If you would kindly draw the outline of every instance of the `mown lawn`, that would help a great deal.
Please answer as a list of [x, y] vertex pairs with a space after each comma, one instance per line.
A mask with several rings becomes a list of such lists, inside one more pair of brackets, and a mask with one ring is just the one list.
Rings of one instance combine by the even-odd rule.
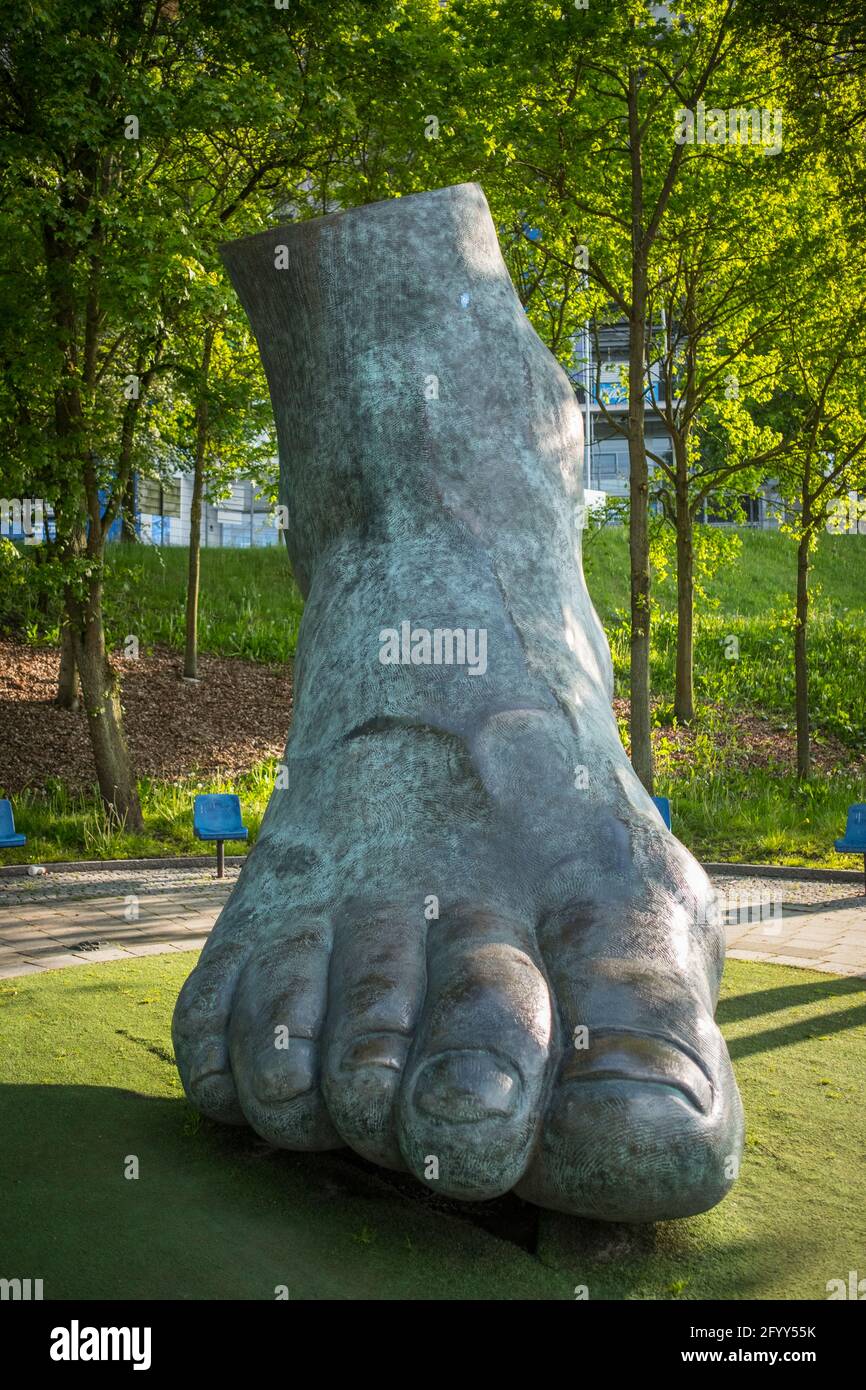
[[6, 1274], [43, 1279], [45, 1298], [271, 1298], [284, 1285], [292, 1299], [573, 1299], [575, 1286], [587, 1285], [590, 1299], [826, 1299], [828, 1282], [863, 1267], [866, 1232], [863, 1174], [866, 1155], [866, 983], [769, 965], [729, 961], [719, 1012], [745, 1102], [748, 1136], [741, 1178], [722, 1206], [700, 1217], [652, 1226], [615, 1226], [536, 1212], [516, 1199], [459, 1209], [400, 1178], [395, 1182], [338, 1154], [310, 1156], [271, 1151], [250, 1132], [202, 1122], [184, 1100], [171, 1056], [170, 1021], [174, 1000], [195, 956], [187, 953], [130, 962], [90, 965], [0, 982], [0, 1180], [0, 1239]]

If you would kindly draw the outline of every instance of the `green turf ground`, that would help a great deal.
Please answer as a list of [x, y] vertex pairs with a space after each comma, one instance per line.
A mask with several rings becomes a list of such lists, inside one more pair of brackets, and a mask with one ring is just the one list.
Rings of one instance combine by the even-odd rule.
[[[866, 1064], [866, 984], [779, 966], [729, 961], [719, 1015], [731, 1049], [747, 1112], [748, 1139], [741, 1179], [723, 1205], [702, 1217], [650, 1227], [609, 1226], [536, 1212], [511, 1198], [458, 1215], [454, 1204], [438, 1203], [414, 1184], [390, 1182], [338, 1155], [305, 1156], [271, 1151], [248, 1131], [225, 1129], [200, 1121], [184, 1100], [171, 1058], [170, 1018], [177, 991], [195, 959], [190, 953], [129, 962], [85, 966], [0, 982], [0, 1238], [4, 1276], [43, 1278], [45, 1298], [273, 1298], [279, 1285], [294, 1299], [573, 1299], [576, 1286], [587, 1285], [590, 1299], [825, 1298], [827, 1281], [866, 1271], [866, 1114], [863, 1099]], [[139, 1159], [139, 1178], [123, 1177], [130, 1155]]]

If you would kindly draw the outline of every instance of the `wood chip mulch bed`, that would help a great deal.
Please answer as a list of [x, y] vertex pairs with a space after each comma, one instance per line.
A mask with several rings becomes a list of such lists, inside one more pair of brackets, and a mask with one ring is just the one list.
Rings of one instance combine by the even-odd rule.
[[[204, 656], [199, 658], [200, 685], [181, 681], [182, 658], [176, 651], [158, 650], [133, 662], [114, 657], [115, 667], [121, 672], [125, 731], [137, 774], [170, 782], [194, 775], [235, 777], [266, 757], [282, 755], [291, 718], [292, 700], [291, 667], [274, 668], [233, 659]], [[72, 790], [89, 790], [94, 784], [93, 758], [84, 713], [61, 710], [53, 704], [59, 668], [59, 651], [0, 639], [0, 794], [13, 795], [25, 789], [37, 789], [56, 778]]]
[[[774, 776], [796, 772], [796, 733], [792, 714], [790, 719], [737, 708], [725, 707], [716, 711], [722, 714], [721, 726], [709, 736], [719, 756], [719, 766], [726, 771], [762, 770]], [[857, 752], [834, 738], [812, 735], [812, 760], [814, 773], [824, 774], [866, 774], [866, 754]], [[654, 728], [652, 736], [657, 758], [661, 752], [660, 744], [665, 743], [664, 764], [676, 772], [687, 773], [694, 762], [695, 739], [708, 737], [706, 729], [675, 726]], [[618, 719], [627, 723], [629, 715], [629, 700], [615, 699], [614, 706]]]
[[[280, 757], [284, 749], [292, 712], [292, 665], [274, 668], [234, 659], [201, 656], [198, 686], [180, 680], [181, 655], [162, 648], [135, 661], [114, 660], [123, 678], [123, 702], [126, 733], [137, 774], [171, 782], [197, 775], [235, 777], [266, 757]], [[57, 779], [73, 790], [90, 790], [94, 783], [92, 756], [84, 714], [58, 709], [53, 703], [59, 667], [58, 650], [0, 638], [0, 793], [10, 796]], [[723, 730], [713, 736], [727, 769], [793, 771], [796, 764], [794, 727], [785, 728], [783, 720], [746, 711], [726, 710]], [[814, 769], [821, 773], [866, 771], [866, 759], [832, 739], [814, 741]], [[655, 729], [654, 742], [666, 741], [666, 760], [685, 771], [693, 759], [694, 731], [683, 728]], [[617, 717], [628, 720], [628, 701], [615, 700]]]

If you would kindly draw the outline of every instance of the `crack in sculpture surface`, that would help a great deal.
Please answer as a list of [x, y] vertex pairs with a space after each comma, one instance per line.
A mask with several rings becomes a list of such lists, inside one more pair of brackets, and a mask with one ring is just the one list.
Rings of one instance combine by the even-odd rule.
[[[177, 1061], [190, 1101], [213, 1119], [251, 1125], [273, 1144], [307, 1151], [348, 1145], [381, 1166], [407, 1169], [449, 1196], [482, 1200], [512, 1189], [539, 1205], [610, 1220], [643, 1221], [687, 1215], [714, 1205], [732, 1183], [742, 1144], [742, 1112], [727, 1052], [714, 1018], [725, 941], [705, 873], [665, 827], [626, 759], [613, 715], [610, 652], [583, 581], [580, 551], [582, 420], [570, 382], [532, 329], [507, 275], [483, 192], [470, 183], [271, 230], [229, 245], [223, 256], [260, 345], [276, 417], [289, 555], [306, 600], [295, 663], [295, 714], [286, 753], [289, 786], [274, 791], [255, 848], [178, 1002], [173, 1026]], [[380, 660], [382, 633], [410, 621], [415, 632], [484, 630], [486, 667]]]

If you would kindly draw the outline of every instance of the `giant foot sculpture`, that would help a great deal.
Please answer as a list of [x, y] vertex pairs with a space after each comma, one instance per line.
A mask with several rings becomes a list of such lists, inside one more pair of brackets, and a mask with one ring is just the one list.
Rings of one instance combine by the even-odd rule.
[[229, 245], [224, 256], [261, 348], [278, 428], [289, 555], [306, 600], [295, 666], [295, 714], [281, 778], [246, 866], [178, 1002], [173, 1028], [177, 1060], [189, 1099], [203, 1114], [227, 1123], [247, 1123], [277, 1147], [317, 1151], [347, 1145], [381, 1166], [407, 1169], [448, 1196], [484, 1200], [511, 1189], [542, 1206], [604, 1219], [641, 1221], [695, 1214], [721, 1200], [735, 1173], [742, 1141], [742, 1112], [726, 1048], [713, 1017], [725, 950], [706, 875], [665, 826], [627, 761], [612, 713], [610, 655], [581, 571], [582, 419], [568, 379], [530, 326], [507, 274], [483, 192], [469, 183], [269, 231]]

